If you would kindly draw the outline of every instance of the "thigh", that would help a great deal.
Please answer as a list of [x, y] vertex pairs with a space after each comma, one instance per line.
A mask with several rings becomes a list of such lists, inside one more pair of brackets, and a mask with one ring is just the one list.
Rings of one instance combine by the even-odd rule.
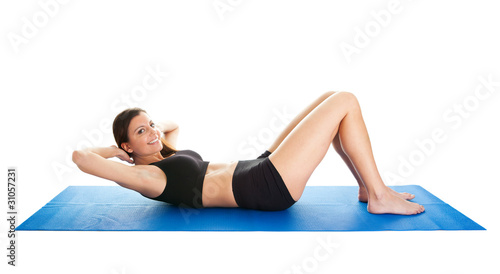
[[280, 174], [292, 196], [296, 201], [300, 198], [307, 182], [312, 173], [324, 157], [329, 148], [342, 120], [348, 112], [358, 102], [352, 93], [344, 92], [338, 92], [325, 100], [307, 115], [288, 135], [269, 158]]
[[273, 152], [277, 149], [277, 148], [288, 135], [306, 116], [320, 104], [330, 96], [336, 93], [335, 91], [330, 91], [325, 93], [320, 96], [296, 116], [283, 130], [273, 143], [268, 149], [268, 151]]

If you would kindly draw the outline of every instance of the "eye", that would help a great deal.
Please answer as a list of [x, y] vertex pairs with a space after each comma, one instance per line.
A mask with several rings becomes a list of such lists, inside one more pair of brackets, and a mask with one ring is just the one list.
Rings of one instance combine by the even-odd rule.
[[138, 134], [142, 134], [144, 131], [144, 129], [140, 129], [138, 132]]
[[155, 127], [155, 123], [151, 123], [151, 127], [155, 128], [153, 127]]

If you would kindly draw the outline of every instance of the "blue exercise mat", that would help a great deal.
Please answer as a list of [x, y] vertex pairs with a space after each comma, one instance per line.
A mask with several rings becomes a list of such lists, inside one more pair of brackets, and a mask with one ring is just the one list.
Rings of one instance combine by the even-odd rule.
[[397, 192], [408, 192], [416, 195], [414, 201], [425, 206], [426, 212], [411, 216], [404, 216], [388, 214], [376, 215], [367, 212], [365, 203], [357, 201], [357, 186], [307, 186], [301, 199], [289, 209], [283, 211], [269, 212], [236, 208], [215, 208], [195, 209], [178, 207], [145, 198], [136, 192], [117, 186], [69, 186], [52, 200], [19, 226], [17, 230], [52, 230], [75, 231], [374, 231], [391, 230], [395, 231], [416, 230], [484, 230], [484, 228], [419, 186], [392, 186]]

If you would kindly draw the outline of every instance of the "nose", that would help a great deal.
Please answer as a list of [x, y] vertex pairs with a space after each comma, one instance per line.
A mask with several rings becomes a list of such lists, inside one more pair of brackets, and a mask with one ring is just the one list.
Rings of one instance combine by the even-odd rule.
[[152, 127], [149, 127], [148, 132], [149, 130], [149, 135], [152, 136], [156, 136], [156, 129]]
[[148, 130], [149, 136], [153, 136], [156, 135], [155, 132], [155, 130], [151, 128]]

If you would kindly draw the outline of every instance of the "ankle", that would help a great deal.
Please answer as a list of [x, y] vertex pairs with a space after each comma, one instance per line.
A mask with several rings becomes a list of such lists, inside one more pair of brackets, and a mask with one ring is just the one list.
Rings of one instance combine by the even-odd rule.
[[391, 194], [386, 190], [388, 189], [377, 189], [375, 190], [369, 191], [369, 196], [371, 200], [384, 200], [387, 196]]

